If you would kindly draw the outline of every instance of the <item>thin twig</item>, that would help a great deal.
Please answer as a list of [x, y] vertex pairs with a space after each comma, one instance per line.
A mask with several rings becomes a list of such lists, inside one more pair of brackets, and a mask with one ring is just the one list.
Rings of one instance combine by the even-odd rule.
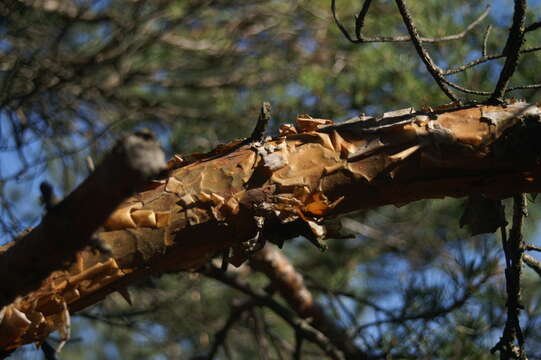
[[40, 184], [40, 189], [41, 195], [40, 200], [44, 207], [47, 212], [50, 212], [58, 202], [54, 194], [54, 190], [51, 184], [46, 181], [45, 181]]
[[91, 156], [90, 155], [85, 158], [85, 159], [88, 171], [90, 173], [94, 172], [95, 168], [95, 165], [93, 160]]
[[492, 93], [493, 92], [486, 91], [469, 89], [462, 86], [456, 84], [450, 81], [443, 77], [442, 76], [442, 81], [446, 84], [455, 89], [464, 93], [472, 94], [477, 95], [491, 95]]
[[523, 254], [523, 259], [526, 264], [540, 276], [541, 276], [541, 262], [538, 261], [538, 260], [531, 256], [527, 254]]
[[443, 77], [441, 69], [434, 63], [427, 51], [424, 47], [417, 31], [413, 23], [413, 20], [405, 4], [405, 0], [396, 0], [397, 7], [398, 7], [404, 23], [406, 26], [411, 37], [411, 39], [419, 56], [424, 63], [427, 69], [442, 90], [452, 102], [460, 103], [460, 101], [450, 89], [444, 77]]
[[484, 34], [483, 38], [482, 57], [486, 57], [487, 55], [487, 46], [488, 40], [492, 27], [491, 25], [488, 25]]
[[541, 83], [536, 83], [538, 84], [532, 84], [516, 86], [508, 88], [506, 92], [515, 91], [513, 90], [531, 89], [536, 89], [541, 88]]
[[525, 250], [530, 251], [536, 251], [541, 252], [541, 247], [536, 245], [531, 244], [527, 244], [525, 248]]
[[[365, 0], [359, 14], [355, 16], [355, 34], [356, 38], [353, 38], [339, 20], [336, 11], [336, 0], [331, 0], [331, 10], [335, 23], [346, 38], [351, 42], [356, 44], [363, 43], [399, 42], [407, 42], [413, 39], [409, 36], [384, 36], [366, 37], [361, 33], [364, 26], [364, 21], [371, 3], [371, 0]], [[435, 38], [431, 37], [420, 37], [420, 41], [427, 43], [436, 43], [460, 39], [464, 37], [469, 32], [485, 19], [489, 12], [491, 6], [487, 6], [485, 10], [476, 20], [471, 23], [460, 33]]]
[[[459, 73], [471, 68], [482, 64], [490, 61], [502, 58], [506, 56], [504, 53], [502, 53], [495, 55], [488, 55], [477, 59], [463, 65], [459, 67], [446, 70], [442, 70], [442, 75], [449, 75]], [[538, 47], [526, 48], [520, 51], [520, 54], [522, 54], [539, 51], [541, 50], [541, 46], [536, 46]]]
[[302, 334], [301, 334], [298, 332], [296, 332], [295, 335], [295, 350], [293, 355], [293, 359], [296, 360], [301, 360], [302, 356], [302, 351], [303, 339], [304, 341]]

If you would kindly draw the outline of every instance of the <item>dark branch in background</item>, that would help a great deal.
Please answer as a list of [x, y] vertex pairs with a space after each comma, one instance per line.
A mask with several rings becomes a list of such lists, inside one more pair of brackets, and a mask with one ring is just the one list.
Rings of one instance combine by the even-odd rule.
[[[520, 286], [522, 267], [522, 259], [525, 246], [523, 241], [522, 232], [522, 228], [526, 211], [526, 198], [524, 194], [520, 194], [513, 197], [513, 224], [508, 238], [504, 227], [502, 227], [502, 243], [504, 251], [506, 263], [505, 276], [506, 280], [507, 300], [507, 318], [503, 334], [499, 341], [491, 350], [492, 353], [500, 351], [500, 359], [527, 359], [524, 350], [524, 337], [520, 326], [519, 317], [519, 313], [522, 306], [520, 302]], [[516, 340], [518, 345], [514, 345]]]
[[321, 332], [315, 328], [307, 321], [297, 316], [291, 311], [263, 291], [254, 289], [248, 284], [228, 273], [224, 273], [218, 268], [211, 265], [208, 265], [201, 270], [201, 273], [208, 277], [219, 281], [249, 296], [261, 306], [268, 308], [292, 327], [295, 332], [300, 334], [307, 340], [317, 345], [330, 359], [343, 359], [342, 354], [336, 347], [329, 338], [328, 338]]
[[53, 271], [61, 268], [73, 260], [76, 252], [88, 245], [92, 235], [122, 201], [144, 185], [151, 177], [155, 176], [165, 168], [164, 154], [151, 133], [142, 130], [119, 140], [111, 152], [89, 177], [71, 194], [46, 213], [41, 224], [19, 240], [0, 249], [0, 307], [10, 304], [17, 296], [21, 296], [39, 287], [42, 281]]
[[252, 308], [258, 304], [253, 301], [247, 301], [242, 304], [237, 306], [233, 305], [231, 312], [226, 322], [222, 328], [217, 332], [215, 336], [215, 340], [209, 353], [208, 358], [210, 360], [214, 359], [219, 349], [224, 343], [226, 339], [228, 333], [235, 323], [239, 321], [244, 313]]
[[[414, 321], [423, 320], [428, 321], [432, 320], [436, 321], [440, 317], [445, 316], [454, 311], [460, 308], [471, 298], [476, 295], [480, 288], [490, 280], [493, 274], [487, 274], [476, 282], [467, 284], [462, 295], [457, 297], [449, 305], [440, 305], [436, 307], [413, 312], [409, 309], [402, 309], [399, 314], [393, 314], [393, 312], [376, 307], [378, 304], [371, 304], [371, 306], [381, 312], [385, 312], [388, 317], [384, 319], [377, 320], [361, 325], [355, 330], [355, 334], [358, 334], [362, 331], [373, 326], [378, 326], [384, 324], [388, 324], [392, 323], [399, 324], [403, 324], [409, 321]], [[341, 295], [349, 297], [358, 301], [366, 301], [351, 293], [338, 293]]]
[[265, 274], [271, 282], [272, 289], [277, 290], [295, 312], [302, 318], [311, 319], [311, 325], [320, 331], [339, 349], [343, 352], [346, 359], [364, 359], [369, 358], [367, 354], [359, 349], [344, 329], [337, 325], [335, 321], [328, 316], [324, 311], [324, 307], [314, 300], [309, 290], [305, 285], [302, 275], [297, 272], [287, 257], [283, 254], [273, 245], [268, 244], [266, 247], [256, 253], [251, 259], [250, 264], [253, 268]]
[[533, 270], [541, 277], [541, 262], [538, 261], [538, 260], [531, 256], [527, 254], [523, 254], [523, 261]]
[[503, 52], [506, 56], [506, 60], [502, 69], [496, 86], [489, 100], [487, 101], [492, 102], [501, 103], [506, 92], [510, 79], [514, 73], [517, 66], [520, 54], [520, 50], [524, 41], [524, 31], [527, 2], [526, 0], [515, 0], [513, 23], [509, 31], [509, 33]]

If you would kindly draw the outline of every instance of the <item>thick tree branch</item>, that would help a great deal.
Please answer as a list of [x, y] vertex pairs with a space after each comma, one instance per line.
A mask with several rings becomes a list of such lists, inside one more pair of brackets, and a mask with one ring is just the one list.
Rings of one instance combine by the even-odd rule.
[[139, 132], [121, 139], [102, 163], [88, 179], [64, 200], [48, 210], [41, 224], [27, 235], [1, 249], [0, 256], [0, 308], [14, 301], [17, 296], [21, 296], [40, 287], [44, 279], [53, 271], [58, 270], [72, 262], [76, 253], [88, 245], [93, 233], [101, 226], [119, 204], [147, 182], [149, 178], [156, 175], [165, 168], [164, 156], [158, 144], [150, 133]]
[[[541, 135], [540, 108], [522, 103], [511, 103], [504, 106], [478, 106], [450, 109], [446, 107], [431, 109], [430, 113], [410, 109], [386, 113], [383, 117], [334, 124], [329, 120], [300, 117], [296, 126], [284, 126], [282, 136], [264, 142], [238, 146], [239, 141], [221, 146], [208, 154], [194, 154], [175, 158], [169, 162], [169, 172], [120, 205], [97, 234], [102, 242], [111, 248], [111, 257], [88, 250], [78, 252], [76, 263], [49, 276], [38, 290], [26, 294], [2, 310], [6, 314], [0, 323], [0, 349], [8, 350], [29, 342], [38, 341], [59, 326], [50, 319], [62, 310], [65, 302], [72, 313], [93, 304], [108, 294], [150, 273], [197, 269], [223, 249], [233, 247], [232, 264], [239, 264], [265, 239], [278, 243], [300, 234], [317, 243], [326, 237], [325, 219], [355, 210], [369, 209], [388, 204], [402, 204], [425, 198], [460, 197], [479, 192], [491, 198], [506, 198], [517, 192], [541, 192], [541, 147], [538, 140]], [[47, 215], [42, 224], [23, 239], [7, 246], [19, 250], [2, 254], [4, 280], [1, 285], [5, 294], [23, 295], [29, 287], [21, 286], [5, 275], [11, 272], [23, 279], [34, 278], [31, 261], [43, 262], [50, 258], [71, 259], [75, 250], [83, 247], [87, 242], [72, 234], [84, 234], [88, 238], [104, 219], [104, 204], [133, 189], [133, 184], [101, 179], [103, 172], [97, 169], [85, 183], [61, 204]], [[58, 236], [47, 236], [45, 225], [57, 218], [64, 227], [51, 227]], [[108, 175], [122, 179], [126, 171], [114, 166]], [[53, 216], [57, 213], [86, 214], [90, 218]], [[26, 259], [28, 254], [48, 255]], [[38, 276], [44, 279], [48, 273], [44, 272]]]

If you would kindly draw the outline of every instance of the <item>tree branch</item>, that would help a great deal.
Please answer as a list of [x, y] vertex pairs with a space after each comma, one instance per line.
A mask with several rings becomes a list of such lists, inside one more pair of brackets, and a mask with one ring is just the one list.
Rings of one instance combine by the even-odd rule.
[[443, 76], [440, 68], [434, 63], [429, 54], [422, 44], [422, 40], [419, 36], [410, 13], [405, 4], [405, 0], [395, 0], [398, 7], [404, 23], [406, 26], [411, 37], [411, 39], [419, 56], [425, 65], [428, 71], [432, 76], [438, 85], [451, 101], [455, 103], [460, 103], [460, 101], [452, 91], [448, 88], [448, 83]]
[[[541, 88], [541, 84], [530, 84], [508, 87], [509, 81], [517, 66], [520, 54], [538, 51], [541, 47], [537, 47], [521, 50], [524, 40], [525, 33], [536, 30], [540, 27], [541, 22], [536, 22], [524, 29], [526, 6], [526, 0], [516, 0], [513, 21], [505, 47], [501, 54], [495, 55], [487, 55], [487, 43], [491, 27], [487, 27], [483, 37], [482, 55], [477, 59], [461, 66], [444, 70], [435, 64], [423, 43], [439, 42], [449, 40], [453, 40], [462, 38], [488, 15], [489, 7], [472, 23], [462, 33], [439, 38], [424, 38], [419, 35], [404, 0], [395, 0], [410, 36], [390, 37], [374, 37], [370, 38], [363, 36], [362, 31], [371, 2], [371, 0], [365, 0], [361, 9], [355, 19], [355, 38], [353, 38], [339, 20], [336, 13], [336, 0], [331, 0], [331, 9], [335, 23], [346, 38], [352, 43], [387, 42], [399, 42], [412, 41], [419, 56], [427, 69], [445, 95], [455, 103], [460, 103], [460, 99], [449, 88], [453, 88], [461, 92], [474, 95], [489, 96], [488, 103], [502, 103], [505, 93], [518, 90]], [[497, 83], [493, 91], [486, 91], [471, 89], [456, 84], [445, 78], [445, 76], [459, 73], [492, 60], [503, 58], [504, 56], [506, 59]]]
[[21, 296], [41, 286], [43, 280], [52, 272], [60, 269], [74, 260], [74, 255], [88, 245], [93, 233], [101, 226], [119, 204], [148, 181], [150, 177], [157, 175], [165, 167], [164, 156], [158, 144], [150, 133], [139, 132], [121, 139], [102, 163], [77, 190], [47, 212], [40, 225], [22, 238], [0, 249], [0, 307], [10, 304], [17, 296]]
[[515, 0], [513, 23], [509, 31], [509, 34], [504, 49], [502, 53], [506, 55], [506, 60], [500, 74], [497, 84], [489, 100], [491, 102], [502, 103], [510, 79], [514, 73], [517, 66], [520, 54], [520, 50], [524, 42], [525, 22], [527, 4], [527, 0]]
[[[402, 204], [424, 198], [459, 197], [480, 192], [492, 198], [506, 198], [516, 191], [541, 192], [541, 184], [540, 109], [536, 106], [518, 102], [501, 106], [475, 106], [451, 109], [444, 107], [431, 109], [429, 114], [412, 110], [387, 113], [382, 117], [334, 124], [329, 120], [303, 118], [297, 125], [288, 127], [293, 134], [238, 147], [238, 141], [223, 145], [207, 154], [193, 154], [175, 158], [162, 178], [148, 183], [143, 190], [125, 201], [106, 219], [104, 204], [120, 200], [120, 193], [131, 193], [135, 180], [113, 162], [107, 170], [96, 169], [85, 183], [62, 203], [49, 212], [42, 224], [23, 239], [6, 246], [0, 257], [4, 277], [1, 285], [6, 294], [24, 295], [21, 286], [6, 275], [11, 273], [25, 279], [46, 278], [41, 287], [5, 307], [10, 314], [1, 320], [0, 329], [12, 329], [0, 335], [0, 350], [39, 340], [55, 328], [55, 321], [47, 320], [63, 308], [64, 301], [73, 313], [99, 301], [105, 296], [151, 273], [168, 272], [199, 268], [220, 251], [229, 247], [240, 249], [255, 237], [278, 243], [301, 234], [316, 243], [326, 237], [326, 219], [340, 214], [391, 204]], [[92, 233], [105, 219], [105, 225], [96, 233], [100, 240], [111, 249], [111, 258], [87, 249], [76, 254], [77, 262], [46, 277], [48, 273], [35, 275], [34, 268], [50, 258], [70, 260], [76, 249], [82, 248]], [[51, 227], [56, 237], [48, 237], [44, 226], [57, 221], [63, 226]], [[29, 246], [26, 239], [42, 239]], [[8, 327], [23, 322], [23, 327]], [[16, 254], [5, 249], [19, 249]]]

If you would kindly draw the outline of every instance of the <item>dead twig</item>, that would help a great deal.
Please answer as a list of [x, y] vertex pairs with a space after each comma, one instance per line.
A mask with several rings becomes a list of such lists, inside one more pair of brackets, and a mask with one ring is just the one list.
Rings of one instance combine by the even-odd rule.
[[256, 126], [253, 131], [249, 138], [251, 142], [259, 141], [263, 140], [265, 131], [266, 131], [269, 122], [271, 118], [271, 105], [267, 102], [263, 102], [261, 106], [259, 115], [257, 121]]

